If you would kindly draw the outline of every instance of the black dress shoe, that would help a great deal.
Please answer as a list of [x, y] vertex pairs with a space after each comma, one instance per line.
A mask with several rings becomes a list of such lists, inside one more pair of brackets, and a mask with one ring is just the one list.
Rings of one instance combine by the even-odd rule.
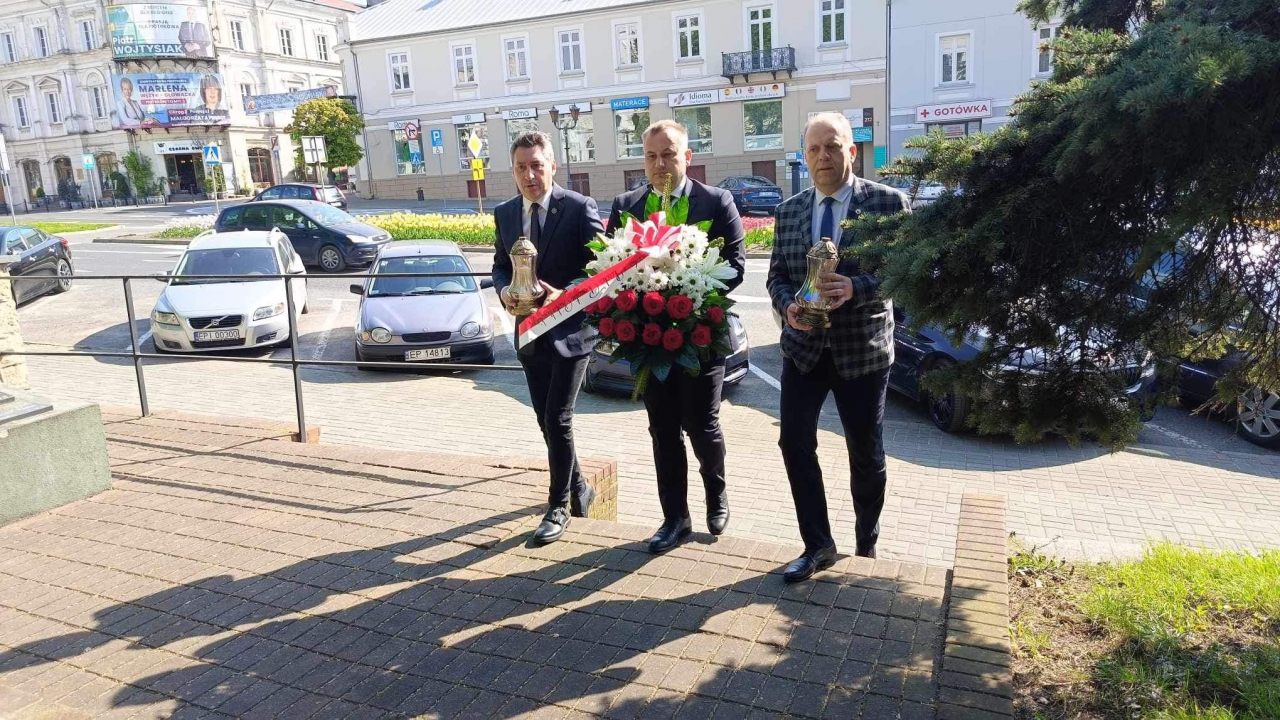
[[715, 498], [709, 498], [707, 502], [707, 523], [709, 532], [715, 536], [721, 535], [726, 528], [730, 515], [726, 491]]
[[876, 559], [876, 549], [874, 544], [867, 546], [858, 546], [855, 553], [856, 556], [872, 559]]
[[651, 554], [662, 554], [672, 549], [692, 534], [691, 520], [687, 517], [677, 521], [668, 521], [663, 524], [649, 541], [648, 547]]
[[596, 491], [589, 485], [585, 485], [585, 493], [579, 496], [575, 494], [571, 496], [570, 509], [570, 514], [575, 517], [588, 517], [590, 507], [596, 495]]
[[536, 544], [543, 545], [554, 542], [562, 536], [570, 521], [570, 515], [568, 509], [561, 507], [554, 507], [547, 512], [543, 520], [533, 534], [533, 540]]
[[811, 553], [805, 553], [787, 566], [784, 571], [784, 580], [788, 583], [794, 583], [809, 579], [817, 572], [831, 567], [836, 562], [836, 548], [834, 545]]

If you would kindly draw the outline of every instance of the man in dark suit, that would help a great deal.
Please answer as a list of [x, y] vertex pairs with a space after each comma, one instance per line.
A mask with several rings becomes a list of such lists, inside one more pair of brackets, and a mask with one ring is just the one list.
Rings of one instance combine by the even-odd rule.
[[200, 21], [198, 10], [193, 5], [187, 8], [187, 20], [180, 24], [178, 36], [179, 43], [183, 48], [186, 57], [212, 57], [210, 51], [211, 39], [207, 24]]
[[[698, 461], [706, 495], [708, 530], [715, 535], [723, 533], [729, 518], [725, 471], [725, 444], [718, 416], [725, 370], [724, 357], [704, 362], [699, 375], [693, 378], [681, 371], [672, 371], [665, 383], [651, 377], [643, 394], [653, 446], [659, 496], [665, 520], [648, 544], [654, 554], [669, 551], [692, 533], [688, 502], [688, 466], [682, 431], [688, 434]], [[650, 184], [614, 198], [609, 227], [618, 228], [624, 211], [643, 221], [649, 194], [660, 195], [669, 184], [672, 204], [685, 195], [689, 198], [689, 225], [711, 220], [710, 239], [723, 238], [722, 257], [738, 272], [735, 278], [726, 282], [730, 291], [742, 282], [745, 267], [744, 230], [731, 194], [719, 188], [710, 187], [687, 177], [687, 166], [692, 157], [686, 128], [671, 119], [652, 124], [643, 134], [646, 171]]]
[[804, 154], [815, 185], [777, 206], [775, 240], [766, 284], [775, 308], [786, 319], [780, 342], [784, 360], [781, 382], [780, 443], [805, 548], [803, 555], [785, 568], [784, 577], [789, 583], [804, 580], [835, 563], [836, 555], [817, 452], [817, 422], [827, 394], [834, 394], [849, 454], [857, 555], [874, 558], [887, 480], [882, 427], [889, 369], [893, 362], [894, 327], [892, 302], [879, 297], [879, 279], [860, 268], [859, 259], [843, 254], [834, 272], [823, 272], [819, 289], [832, 302], [829, 330], [800, 323], [795, 296], [807, 275], [806, 253], [825, 236], [843, 251], [857, 243], [856, 232], [841, 228], [841, 221], [868, 215], [885, 215], [911, 211], [907, 196], [893, 188], [860, 179], [852, 172], [857, 150], [848, 120], [839, 113], [820, 113], [809, 120], [804, 133]]
[[[512, 167], [520, 194], [494, 208], [497, 239], [492, 274], [495, 289], [509, 312], [514, 306], [508, 292], [514, 270], [509, 252], [520, 237], [527, 237], [538, 250], [536, 272], [546, 292], [544, 302], [550, 302], [567, 287], [586, 278], [586, 267], [593, 255], [586, 245], [603, 231], [595, 201], [554, 184], [556, 168], [552, 139], [543, 132], [530, 132], [519, 137], [512, 146]], [[582, 476], [574, 445], [572, 422], [575, 403], [594, 344], [590, 326], [583, 327], [582, 313], [562, 323], [519, 352], [533, 407], [548, 450], [550, 474], [549, 509], [533, 535], [536, 543], [545, 544], [559, 540], [573, 515], [585, 518], [594, 494]]]

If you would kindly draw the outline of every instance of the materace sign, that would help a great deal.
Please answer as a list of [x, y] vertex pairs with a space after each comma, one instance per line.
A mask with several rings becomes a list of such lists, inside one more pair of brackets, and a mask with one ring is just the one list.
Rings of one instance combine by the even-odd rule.
[[964, 120], [992, 117], [992, 100], [971, 100], [959, 102], [917, 106], [915, 110], [915, 122], [924, 124], [943, 123]]

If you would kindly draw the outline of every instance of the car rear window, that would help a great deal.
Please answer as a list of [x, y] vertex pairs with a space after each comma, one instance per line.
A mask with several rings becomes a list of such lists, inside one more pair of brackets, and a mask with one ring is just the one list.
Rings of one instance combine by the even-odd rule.
[[750, 177], [740, 178], [740, 182], [745, 186], [751, 188], [756, 188], [763, 187], [770, 188], [774, 187], [774, 184], [762, 178]]
[[328, 201], [336, 201], [342, 199], [342, 195], [336, 187], [325, 187], [324, 190], [325, 199]]

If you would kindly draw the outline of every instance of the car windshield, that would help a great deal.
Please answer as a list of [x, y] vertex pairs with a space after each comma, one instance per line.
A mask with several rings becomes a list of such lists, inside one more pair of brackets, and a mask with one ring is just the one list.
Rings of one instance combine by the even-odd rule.
[[331, 226], [357, 222], [355, 218], [348, 213], [337, 208], [325, 205], [317, 207], [307, 207], [306, 212], [313, 220], [322, 225], [327, 226]]
[[[280, 274], [275, 252], [271, 248], [263, 247], [252, 248], [228, 248], [197, 250], [188, 251], [183, 257], [174, 275], [265, 275]], [[194, 284], [250, 281], [246, 278], [241, 280], [211, 279], [206, 280], [198, 279], [174, 280], [174, 284]]]
[[744, 177], [739, 179], [745, 187], [752, 188], [772, 188], [776, 186], [771, 182], [764, 178], [754, 177]]
[[[377, 297], [459, 293], [475, 291], [476, 285], [473, 277], [466, 275], [443, 275], [435, 276], [392, 278], [375, 278], [368, 297]], [[464, 258], [454, 255], [420, 256], [385, 258], [379, 261], [374, 274], [391, 273], [421, 273], [425, 275], [439, 273], [467, 273], [471, 271]]]

